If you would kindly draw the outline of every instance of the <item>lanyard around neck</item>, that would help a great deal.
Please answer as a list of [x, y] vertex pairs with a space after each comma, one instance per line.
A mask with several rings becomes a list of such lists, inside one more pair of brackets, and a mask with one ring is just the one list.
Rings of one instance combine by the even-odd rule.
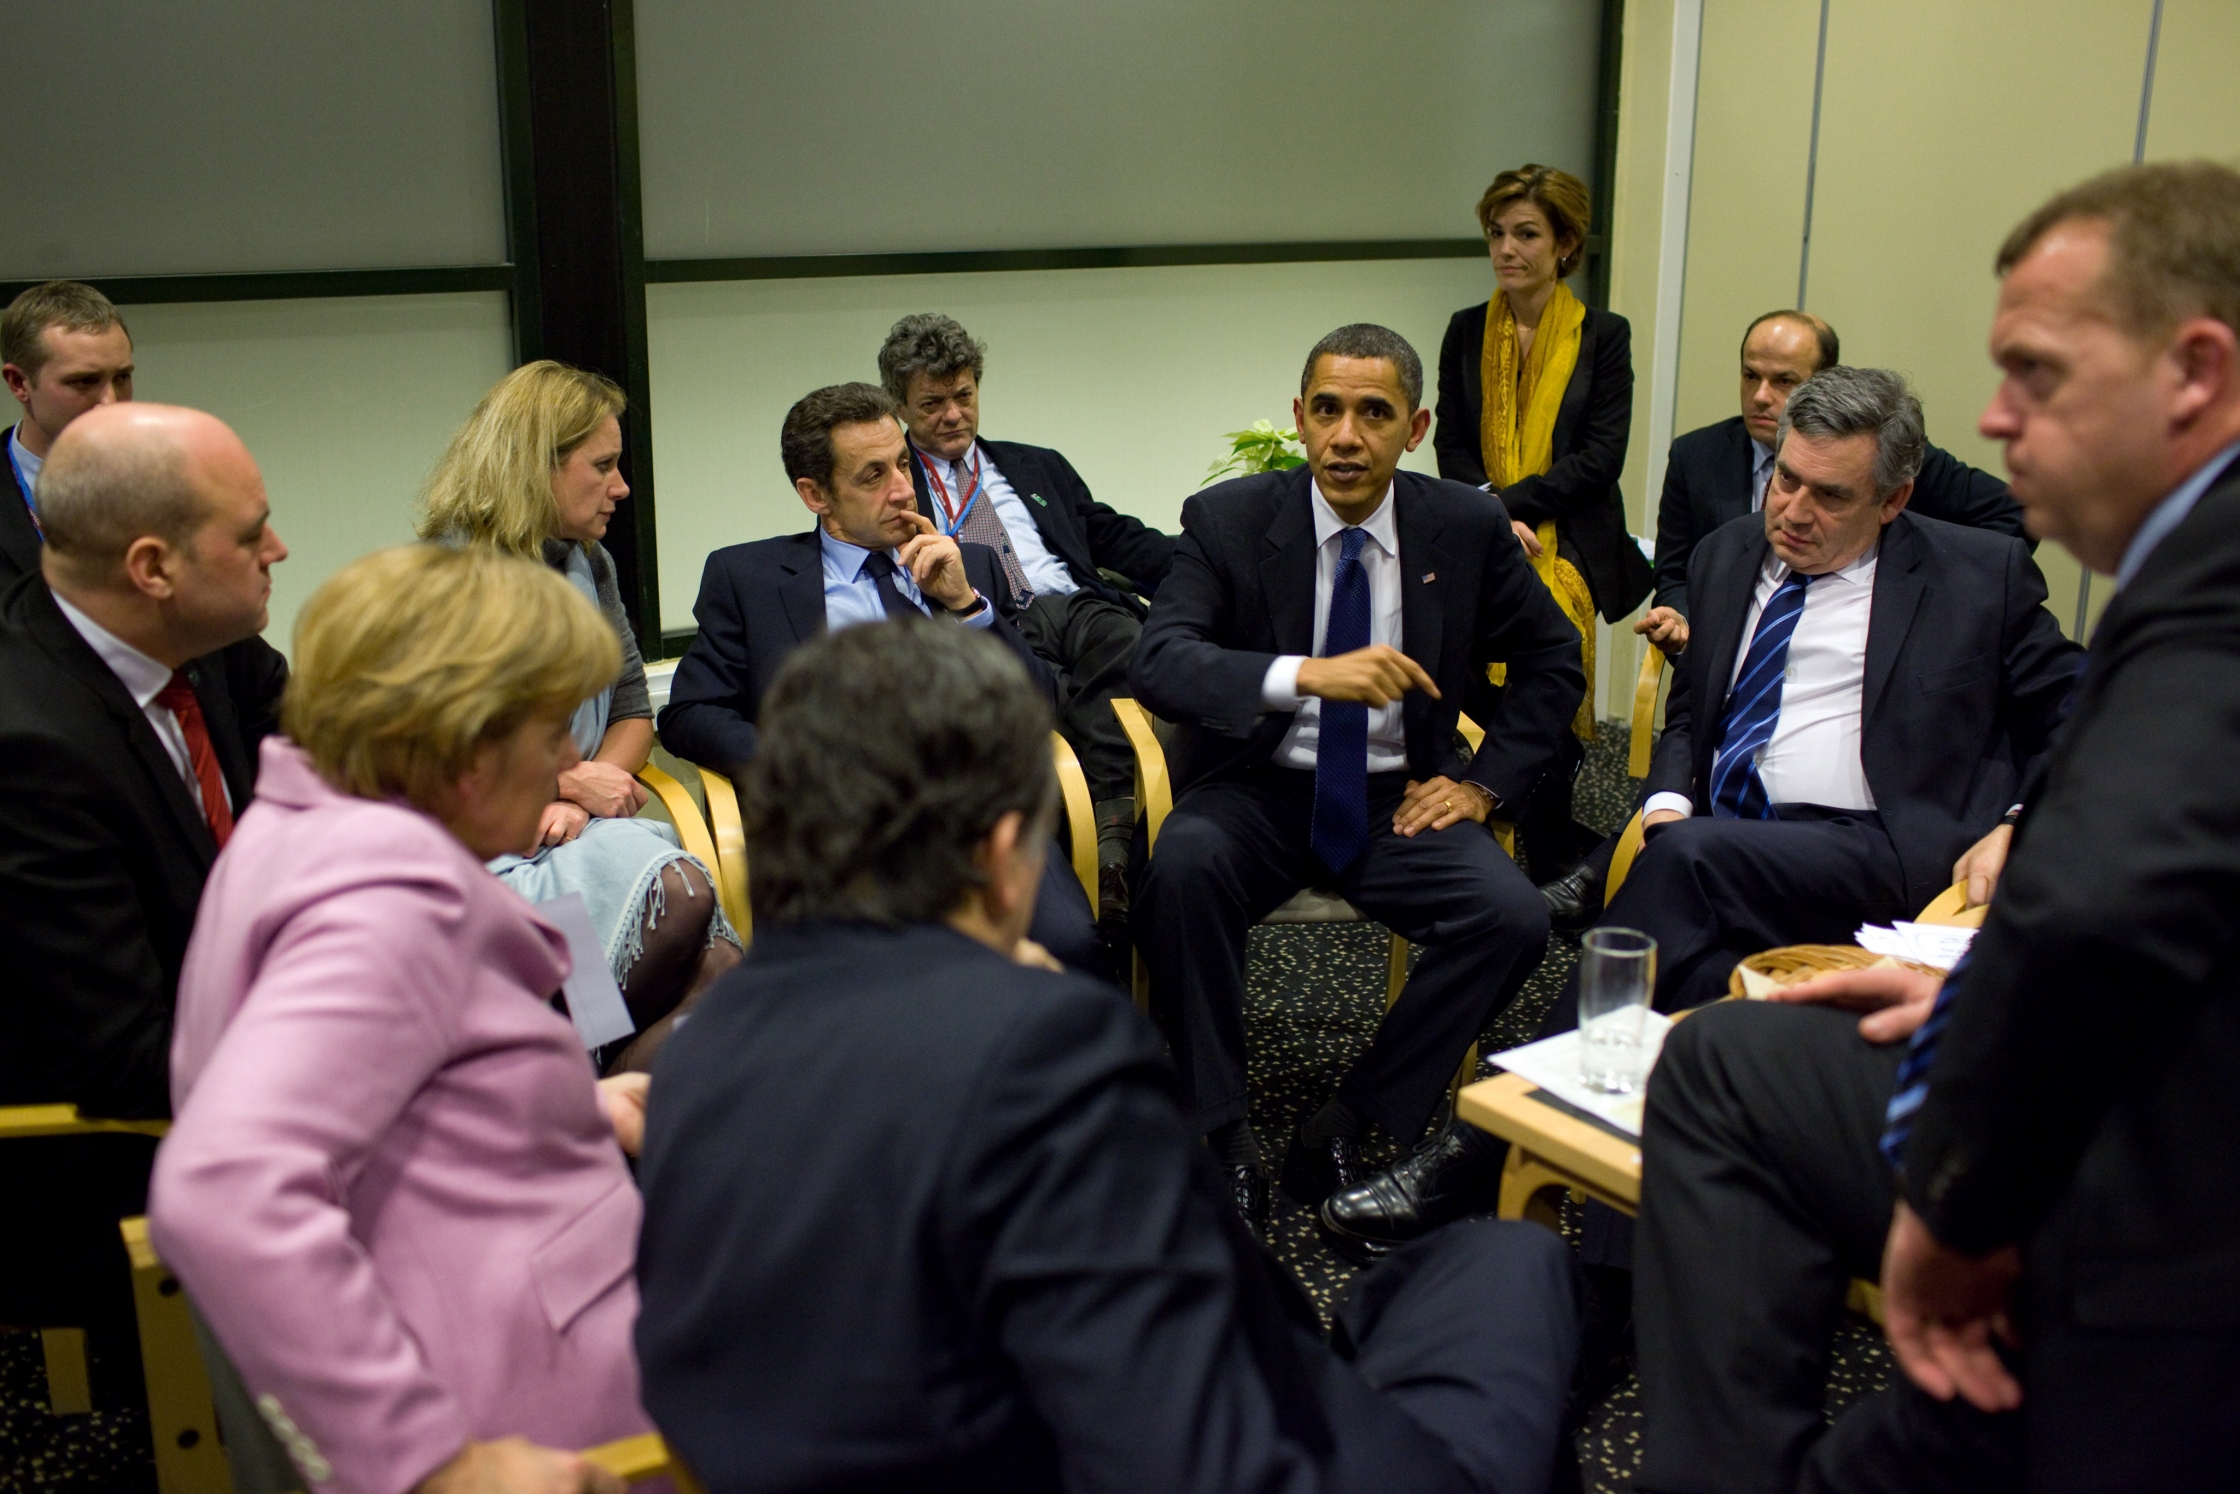
[[985, 489], [975, 444], [967, 453], [973, 465], [967, 470], [963, 459], [954, 465], [966, 471], [971, 480], [968, 489], [960, 478], [960, 492], [953, 502], [949, 489], [929, 458], [923, 453], [919, 453], [919, 458], [937, 498], [937, 509], [948, 521], [942, 532], [946, 535], [955, 536]]

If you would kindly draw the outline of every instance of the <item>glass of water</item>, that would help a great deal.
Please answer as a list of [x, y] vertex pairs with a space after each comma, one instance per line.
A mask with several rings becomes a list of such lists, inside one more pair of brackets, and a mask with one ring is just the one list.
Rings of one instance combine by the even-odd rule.
[[1625, 928], [1601, 927], [1585, 933], [1579, 972], [1579, 1005], [1581, 1082], [1602, 1093], [1627, 1094], [1638, 1090], [1646, 1080], [1647, 1066], [1642, 1037], [1656, 977], [1656, 940], [1642, 932]]

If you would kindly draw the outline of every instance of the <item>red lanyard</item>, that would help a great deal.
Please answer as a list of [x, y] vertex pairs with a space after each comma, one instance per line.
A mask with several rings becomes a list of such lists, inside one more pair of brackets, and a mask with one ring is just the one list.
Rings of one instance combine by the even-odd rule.
[[960, 494], [961, 507], [951, 502], [948, 488], [931, 461], [921, 453], [921, 462], [938, 499], [941, 510], [950, 521], [943, 533], [954, 536], [984, 489], [975, 445], [969, 452], [972, 464], [968, 470], [971, 486]]

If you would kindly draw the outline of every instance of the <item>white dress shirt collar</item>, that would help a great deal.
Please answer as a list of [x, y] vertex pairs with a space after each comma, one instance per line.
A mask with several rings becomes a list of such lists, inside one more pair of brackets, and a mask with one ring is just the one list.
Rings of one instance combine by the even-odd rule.
[[52, 594], [59, 608], [80, 635], [117, 677], [144, 712], [157, 696], [169, 683], [175, 671], [111, 633], [57, 592]]
[[44, 458], [31, 452], [20, 440], [20, 425], [11, 428], [8, 439], [8, 456], [15, 468], [27, 500], [33, 497], [32, 490], [43, 467]]
[[1318, 548], [1348, 527], [1360, 527], [1388, 556], [1397, 558], [1398, 548], [1393, 484], [1389, 484], [1376, 509], [1358, 526], [1351, 526], [1339, 516], [1321, 491], [1318, 480], [1310, 479], [1311, 508]]

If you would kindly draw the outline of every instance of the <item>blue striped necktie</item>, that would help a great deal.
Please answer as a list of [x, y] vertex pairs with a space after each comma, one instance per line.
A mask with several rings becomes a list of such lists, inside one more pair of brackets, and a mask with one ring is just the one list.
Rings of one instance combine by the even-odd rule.
[[1973, 952], [1964, 953], [1946, 975], [1929, 1016], [1915, 1032], [1895, 1078], [1892, 1097], [1888, 1105], [1880, 1148], [1891, 1167], [1899, 1168], [1915, 1115], [1927, 1097], [1929, 1076], [1938, 1043], [1949, 1022], [1951, 1005]]
[[1772, 595], [1760, 616], [1742, 670], [1730, 695], [1720, 742], [1714, 755], [1711, 777], [1712, 814], [1719, 818], [1768, 819], [1774, 816], [1756, 762], [1777, 727], [1791, 639], [1804, 609], [1807, 589], [1816, 577], [1792, 573]]
[[[1362, 854], [1367, 842], [1367, 706], [1362, 703], [1324, 700], [1320, 703], [1310, 847], [1331, 871], [1342, 871]], [[1342, 530], [1340, 558], [1335, 573], [1321, 657], [1331, 657], [1368, 647], [1371, 641], [1370, 588], [1360, 557], [1367, 534], [1357, 526]]]

